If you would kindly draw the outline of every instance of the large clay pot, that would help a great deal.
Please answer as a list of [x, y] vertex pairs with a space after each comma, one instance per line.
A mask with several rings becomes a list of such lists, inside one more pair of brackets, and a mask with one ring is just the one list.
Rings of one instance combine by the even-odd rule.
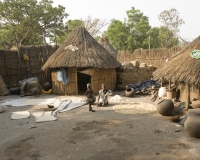
[[165, 99], [163, 100], [157, 104], [157, 109], [158, 113], [159, 113], [164, 116], [170, 116], [174, 110], [174, 104], [172, 100], [168, 99]]
[[135, 90], [132, 88], [127, 88], [125, 91], [125, 96], [128, 97], [134, 97], [135, 95]]
[[200, 138], [200, 109], [192, 109], [188, 111], [187, 117], [185, 122], [184, 125], [185, 130], [193, 137]]

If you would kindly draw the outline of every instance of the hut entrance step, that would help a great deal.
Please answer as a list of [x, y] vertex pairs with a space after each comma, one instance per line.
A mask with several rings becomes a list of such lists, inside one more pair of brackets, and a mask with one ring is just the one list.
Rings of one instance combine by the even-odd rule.
[[78, 72], [77, 71], [77, 76], [78, 90], [78, 94], [80, 94], [84, 92], [84, 94], [87, 89], [86, 87], [87, 83], [91, 83], [91, 76], [89, 75]]

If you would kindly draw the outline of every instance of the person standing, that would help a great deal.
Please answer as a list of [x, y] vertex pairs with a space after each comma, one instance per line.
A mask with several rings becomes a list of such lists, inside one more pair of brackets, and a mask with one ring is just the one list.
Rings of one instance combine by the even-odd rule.
[[93, 89], [92, 91], [92, 87], [90, 83], [88, 83], [87, 86], [86, 95], [89, 105], [89, 111], [94, 112], [96, 111], [94, 110], [93, 110], [91, 105], [92, 105], [94, 94]]

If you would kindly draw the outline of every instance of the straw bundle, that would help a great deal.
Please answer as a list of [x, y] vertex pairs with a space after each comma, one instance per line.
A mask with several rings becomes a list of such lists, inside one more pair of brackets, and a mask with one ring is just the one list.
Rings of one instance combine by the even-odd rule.
[[9, 93], [9, 91], [6, 86], [3, 80], [2, 76], [0, 76], [0, 96], [8, 95]]

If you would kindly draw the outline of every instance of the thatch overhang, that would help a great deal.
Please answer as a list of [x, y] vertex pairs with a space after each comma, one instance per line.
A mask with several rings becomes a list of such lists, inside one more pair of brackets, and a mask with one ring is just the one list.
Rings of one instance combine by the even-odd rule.
[[175, 81], [179, 83], [183, 83], [192, 84], [196, 85], [200, 83], [200, 59], [196, 59], [191, 57], [190, 55], [193, 50], [200, 50], [200, 36], [197, 38], [191, 43], [188, 46], [184, 48], [178, 53], [170, 58], [170, 60], [157, 69], [154, 73], [153, 71], [153, 77], [157, 79], [162, 78], [166, 79], [167, 80]]
[[64, 68], [74, 67], [81, 68], [85, 67], [92, 68], [116, 68], [121, 66], [120, 62], [119, 62], [103, 47], [92, 37], [84, 27], [78, 27], [70, 33], [65, 40], [60, 46], [56, 52], [52, 54], [44, 65], [43, 64], [42, 70], [59, 68], [63, 67]]

